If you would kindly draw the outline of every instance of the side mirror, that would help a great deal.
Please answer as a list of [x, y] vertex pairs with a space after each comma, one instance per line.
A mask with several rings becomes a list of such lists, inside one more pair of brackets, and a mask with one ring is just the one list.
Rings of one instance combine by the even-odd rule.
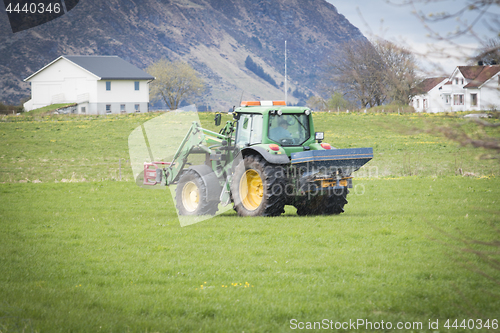
[[214, 120], [215, 122], [215, 126], [220, 126], [221, 122], [221, 114], [219, 113], [218, 112], [215, 116]]

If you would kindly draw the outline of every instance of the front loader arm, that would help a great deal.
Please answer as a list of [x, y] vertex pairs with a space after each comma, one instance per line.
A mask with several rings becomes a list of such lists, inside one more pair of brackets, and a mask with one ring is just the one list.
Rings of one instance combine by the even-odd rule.
[[203, 145], [204, 139], [205, 141], [205, 136], [201, 127], [197, 122], [193, 122], [191, 126], [176, 152], [169, 167], [165, 169], [166, 183], [167, 186], [174, 182], [178, 177], [182, 171], [187, 161], [187, 158], [194, 147], [199, 148], [205, 150], [209, 153], [209, 149]]
[[[201, 153], [212, 154], [211, 148], [219, 147], [225, 145], [231, 144], [232, 124], [228, 122], [222, 133], [218, 133], [202, 128], [198, 122], [194, 121], [185, 136], [178, 148], [171, 162], [157, 162], [145, 163], [144, 168], [144, 185], [153, 185], [161, 183], [167, 186], [177, 181], [184, 168], [191, 153]], [[164, 183], [161, 180], [165, 179]], [[166, 166], [165, 169], [161, 167]]]
[[200, 124], [195, 121], [191, 126], [175, 154], [169, 167], [165, 169], [166, 183], [167, 186], [175, 182], [184, 168], [189, 154], [194, 151], [198, 153], [205, 153], [210, 154], [212, 150], [204, 144], [217, 145], [221, 144], [223, 140], [229, 141], [231, 137], [202, 128]]

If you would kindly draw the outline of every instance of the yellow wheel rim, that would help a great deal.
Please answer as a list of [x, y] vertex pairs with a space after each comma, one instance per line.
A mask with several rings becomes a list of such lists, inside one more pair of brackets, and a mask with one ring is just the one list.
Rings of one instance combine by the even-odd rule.
[[187, 211], [192, 212], [193, 212], [197, 209], [199, 202], [199, 190], [197, 186], [194, 182], [191, 181], [186, 183], [182, 190], [182, 199], [183, 205]]
[[248, 210], [252, 211], [257, 209], [260, 205], [262, 201], [264, 192], [262, 180], [259, 174], [254, 170], [247, 170], [240, 179], [239, 194], [242, 201], [243, 206]]

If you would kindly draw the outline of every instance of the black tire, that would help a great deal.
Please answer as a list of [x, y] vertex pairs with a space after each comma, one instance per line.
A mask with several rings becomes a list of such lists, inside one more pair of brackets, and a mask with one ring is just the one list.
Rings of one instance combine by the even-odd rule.
[[309, 199], [307, 199], [307, 197], [300, 198], [298, 203], [294, 204], [297, 209], [297, 215], [302, 216], [314, 215], [318, 215], [319, 213], [319, 205], [321, 204], [323, 197], [321, 196], [316, 196]]
[[323, 215], [333, 215], [340, 214], [344, 212], [344, 207], [348, 202], [346, 198], [349, 192], [347, 188], [343, 188], [343, 190], [337, 191], [324, 196], [323, 202], [324, 204], [324, 208], [322, 212]]
[[207, 195], [207, 190], [204, 182], [200, 175], [193, 170], [189, 170], [181, 176], [176, 189], [176, 206], [180, 215], [214, 215], [218, 209], [218, 201], [209, 201]]
[[341, 191], [337, 191], [323, 195], [319, 195], [308, 200], [305, 198], [294, 206], [297, 208], [297, 213], [299, 216], [326, 215], [336, 215], [340, 214], [344, 212], [344, 207], [348, 202], [346, 199], [346, 197], [349, 192], [347, 188], [345, 188]]
[[286, 201], [285, 186], [285, 179], [282, 166], [270, 164], [259, 155], [251, 155], [245, 157], [236, 167], [233, 176], [231, 187], [232, 196], [234, 203], [234, 208], [240, 216], [278, 216], [284, 212], [284, 206]]

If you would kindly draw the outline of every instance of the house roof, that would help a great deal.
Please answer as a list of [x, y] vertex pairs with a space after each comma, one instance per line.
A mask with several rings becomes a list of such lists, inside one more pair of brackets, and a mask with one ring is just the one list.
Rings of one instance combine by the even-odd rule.
[[155, 78], [142, 70], [122, 59], [117, 56], [97, 56], [65, 55], [58, 58], [24, 80], [27, 81], [60, 59], [66, 59], [79, 67], [93, 74], [101, 80], [154, 80]]
[[481, 72], [485, 66], [457, 66], [458, 69], [466, 79], [471, 80], [475, 79]]
[[499, 72], [500, 72], [500, 65], [492, 65], [490, 66], [469, 66], [472, 67], [481, 67], [481, 71], [479, 71], [475, 77], [469, 78], [472, 80], [468, 84], [463, 87], [466, 88], [478, 88], [482, 86], [483, 84], [494, 76]]
[[415, 89], [415, 92], [418, 94], [426, 93], [433, 89], [435, 87], [442, 82], [448, 78], [446, 77], [432, 77], [434, 78], [429, 78], [425, 79], [418, 84]]

